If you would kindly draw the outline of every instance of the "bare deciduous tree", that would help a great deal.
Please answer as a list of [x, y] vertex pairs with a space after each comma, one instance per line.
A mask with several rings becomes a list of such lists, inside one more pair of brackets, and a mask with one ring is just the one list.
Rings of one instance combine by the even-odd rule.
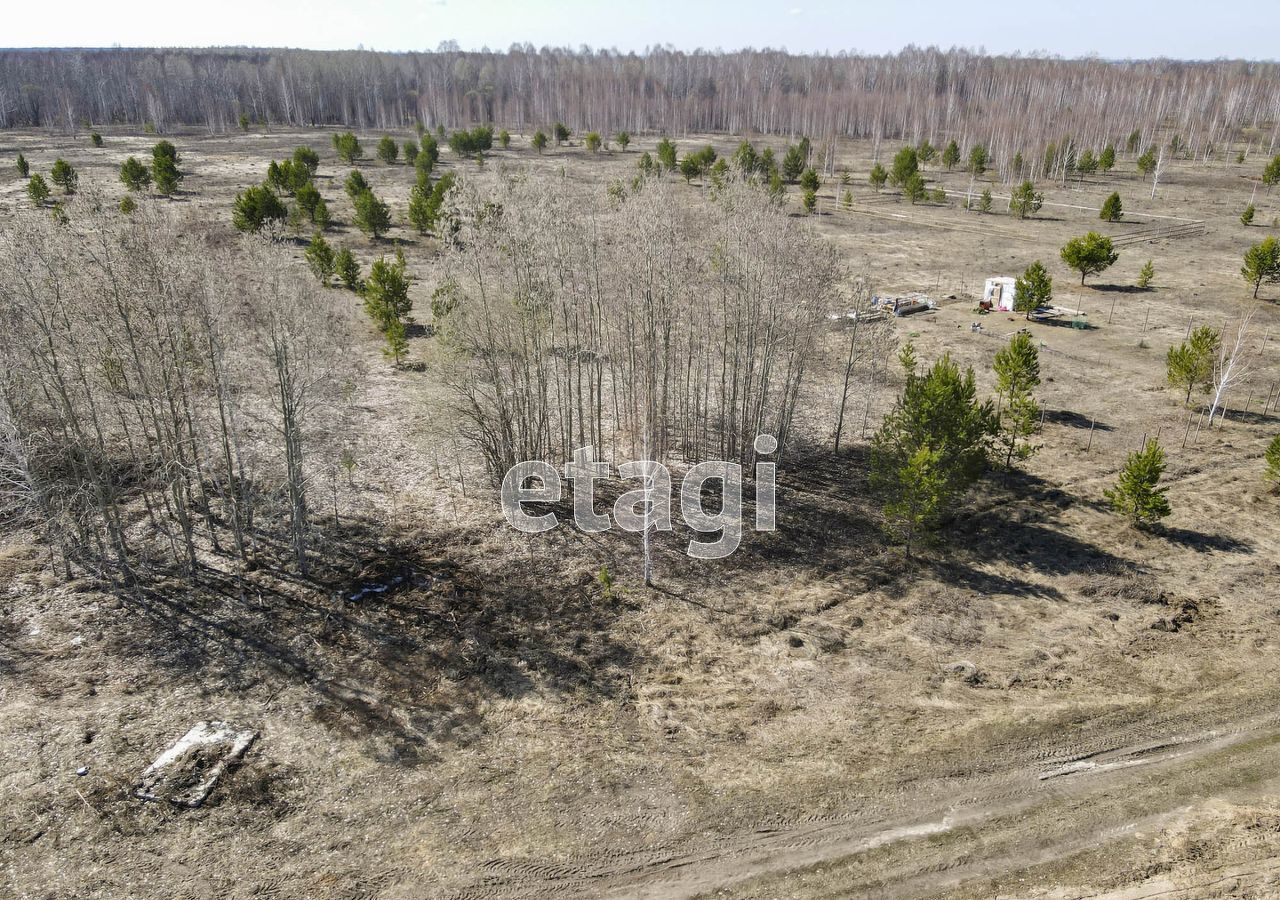
[[1220, 418], [1225, 412], [1224, 401], [1229, 390], [1248, 377], [1252, 367], [1250, 360], [1251, 354], [1245, 350], [1250, 338], [1253, 309], [1245, 309], [1234, 325], [1232, 335], [1224, 335], [1219, 342], [1218, 354], [1213, 365], [1213, 395], [1208, 416], [1208, 424], [1212, 425], [1216, 413]]
[[496, 479], [519, 459], [572, 459], [575, 448], [592, 445], [602, 458], [621, 453], [696, 462], [711, 457], [753, 463], [755, 434], [768, 431], [785, 446], [800, 389], [824, 313], [833, 302], [839, 271], [834, 252], [807, 227], [794, 221], [759, 187], [729, 179], [720, 190], [691, 203], [671, 197], [672, 185], [649, 179], [619, 203], [589, 189], [577, 190], [527, 174], [469, 183], [454, 196], [461, 230], [442, 259], [436, 305], [447, 342], [458, 352], [451, 379], [475, 441]]
[[256, 506], [276, 495], [272, 482], [282, 471], [295, 561], [305, 572], [306, 482], [312, 466], [306, 455], [313, 413], [327, 402], [336, 382], [342, 321], [285, 251], [256, 237], [229, 249], [209, 244], [200, 229], [157, 209], [123, 216], [91, 197], [72, 223], [59, 225], [42, 216], [18, 213], [0, 241], [0, 351], [9, 362], [1, 390], [0, 431], [5, 504], [40, 523], [68, 569], [73, 562], [130, 582], [139, 566], [173, 563], [198, 578], [204, 552], [219, 553], [226, 529], [241, 564], [250, 557]]

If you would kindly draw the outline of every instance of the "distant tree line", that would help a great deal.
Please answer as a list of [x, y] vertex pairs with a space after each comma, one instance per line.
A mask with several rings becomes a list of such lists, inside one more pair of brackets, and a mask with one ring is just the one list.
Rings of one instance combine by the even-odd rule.
[[[912, 47], [888, 56], [805, 56], [769, 49], [728, 52], [654, 50], [642, 54], [513, 46], [505, 52], [463, 52], [446, 44], [433, 53], [228, 49], [7, 50], [0, 53], [0, 127], [29, 126], [75, 128], [93, 124], [149, 124], [158, 129], [191, 124], [221, 131], [273, 123], [291, 126], [334, 124], [355, 128], [456, 127], [494, 122], [531, 131], [553, 122], [568, 130], [606, 129], [684, 135], [694, 132], [808, 134], [825, 142], [838, 136], [907, 142], [931, 150], [956, 138], [962, 146], [983, 147], [984, 165], [997, 165], [1008, 180], [1067, 171], [1062, 136], [1078, 147], [1116, 145], [1133, 154], [1143, 152], [1161, 129], [1176, 133], [1170, 152], [1194, 158], [1225, 152], [1224, 143], [1244, 135], [1269, 155], [1275, 152], [1280, 124], [1280, 66], [1275, 63], [1069, 60], [1041, 57], [1001, 57]], [[1020, 151], [1053, 143], [1056, 151], [1024, 163]], [[1090, 153], [1081, 169], [1106, 164]], [[943, 150], [948, 169], [960, 160]]]

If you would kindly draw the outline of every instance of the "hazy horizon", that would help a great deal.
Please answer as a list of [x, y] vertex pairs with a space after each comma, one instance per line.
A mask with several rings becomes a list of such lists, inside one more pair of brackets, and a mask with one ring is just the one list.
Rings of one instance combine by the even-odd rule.
[[620, 55], [648, 56], [660, 51], [693, 54], [732, 54], [744, 52], [781, 52], [792, 56], [833, 57], [893, 57], [914, 48], [918, 50], [935, 50], [942, 53], [963, 52], [989, 58], [1053, 59], [1071, 62], [1093, 60], [1116, 63], [1163, 61], [1194, 64], [1221, 62], [1237, 62], [1249, 64], [1280, 64], [1280, 57], [1262, 58], [1235, 56], [1201, 57], [1163, 55], [1146, 55], [1112, 56], [1095, 53], [1072, 55], [1043, 50], [1023, 51], [997, 51], [985, 48], [931, 44], [912, 44], [880, 51], [858, 50], [803, 50], [781, 46], [751, 45], [736, 47], [687, 47], [668, 42], [635, 49], [625, 49], [612, 46], [538, 44], [518, 42], [502, 47], [483, 46], [469, 47], [460, 45], [455, 41], [446, 41], [431, 47], [395, 49], [358, 45], [347, 47], [309, 47], [286, 44], [103, 44], [0, 46], [0, 52], [81, 51], [296, 51], [326, 53], [363, 52], [400, 54], [456, 52], [502, 54], [518, 46], [524, 48], [581, 51], [584, 47], [594, 53], [606, 51]]
[[895, 8], [819, 0], [688, 4], [659, 0], [638, 8], [578, 0], [556, 3], [509, 0], [434, 0], [424, 3], [390, 0], [371, 10], [324, 0], [267, 4], [228, 0], [212, 23], [171, 15], [171, 6], [150, 0], [107, 6], [74, 0], [54, 25], [34, 6], [17, 7], [6, 16], [7, 49], [222, 48], [286, 48], [316, 50], [428, 51], [454, 41], [460, 50], [501, 52], [513, 46], [608, 49], [628, 53], [671, 47], [685, 52], [772, 48], [798, 54], [891, 55], [909, 46], [968, 49], [974, 53], [1075, 58], [1276, 61], [1280, 13], [1275, 4], [1248, 0], [1214, 8], [1212, 17], [1186, 0], [1107, 7], [1104, 15], [1059, 7], [1029, 7], [1006, 0], [995, 0], [976, 18], [963, 5], [922, 0], [908, 20]]

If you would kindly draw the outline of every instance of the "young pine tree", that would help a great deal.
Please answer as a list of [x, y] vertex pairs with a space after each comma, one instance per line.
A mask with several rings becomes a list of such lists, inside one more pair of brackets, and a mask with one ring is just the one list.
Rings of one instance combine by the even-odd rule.
[[882, 495], [887, 528], [902, 540], [909, 556], [914, 541], [923, 533], [935, 530], [963, 493], [980, 477], [987, 467], [992, 436], [996, 433], [997, 423], [993, 404], [977, 402], [973, 369], [964, 372], [946, 355], [923, 375], [917, 375], [914, 351], [909, 344], [899, 356], [907, 375], [907, 385], [895, 409], [885, 419], [872, 441], [871, 485]]
[[1250, 203], [1246, 207], [1240, 216], [1240, 222], [1247, 227], [1253, 224], [1256, 213], [1256, 208], [1254, 204]]
[[135, 192], [141, 191], [151, 184], [151, 174], [148, 168], [141, 163], [137, 158], [131, 156], [121, 165], [120, 174], [120, 179], [130, 191]]
[[1101, 153], [1098, 159], [1098, 166], [1102, 173], [1109, 173], [1114, 167], [1116, 159], [1116, 153], [1114, 145], [1108, 143]]
[[1021, 276], [1015, 279], [1014, 310], [1023, 312], [1029, 321], [1030, 312], [1049, 304], [1053, 296], [1053, 285], [1052, 278], [1039, 260], [1030, 264]]
[[363, 151], [359, 141], [351, 131], [340, 134], [334, 134], [332, 140], [334, 149], [345, 163], [350, 165], [362, 157]]
[[427, 234], [434, 225], [434, 217], [431, 203], [432, 187], [429, 177], [424, 172], [419, 172], [415, 185], [410, 190], [408, 209], [408, 217], [411, 223], [420, 234]]
[[394, 367], [399, 368], [408, 350], [407, 331], [405, 323], [398, 319], [388, 322], [383, 331], [385, 345], [383, 349], [383, 355], [392, 360]]
[[78, 173], [71, 165], [61, 158], [57, 158], [51, 168], [50, 177], [52, 182], [62, 188], [64, 194], [69, 195], [74, 194], [78, 185]]
[[355, 212], [354, 217], [355, 223], [360, 230], [375, 239], [380, 238], [391, 226], [391, 216], [389, 207], [370, 190], [366, 190], [355, 198], [354, 203]]
[[888, 176], [889, 183], [897, 187], [904, 187], [909, 180], [918, 173], [919, 166], [918, 157], [914, 148], [907, 147], [901, 149], [894, 157]]
[[975, 145], [970, 152], [968, 169], [970, 173], [976, 177], [985, 173], [989, 163], [989, 155], [987, 149], [981, 145]]
[[360, 268], [358, 263], [351, 251], [344, 247], [335, 255], [335, 272], [345, 288], [354, 291], [359, 291], [361, 287]]
[[320, 232], [316, 232], [309, 245], [305, 254], [308, 265], [321, 283], [328, 286], [329, 280], [336, 270], [335, 256], [331, 247]]
[[773, 150], [772, 148], [766, 147], [760, 152], [756, 166], [756, 172], [760, 174], [764, 180], [771, 181], [773, 176], [778, 169]]
[[184, 177], [177, 167], [177, 152], [170, 153], [163, 150], [163, 145], [167, 145], [171, 150], [173, 145], [166, 141], [162, 141], [153, 151], [153, 161], [151, 169], [151, 177], [157, 191], [163, 196], [172, 196], [177, 190]]
[[1271, 485], [1273, 491], [1280, 491], [1280, 435], [1276, 435], [1269, 443], [1264, 455], [1265, 470], [1264, 477]]
[[1102, 272], [1117, 261], [1119, 255], [1114, 249], [1111, 239], [1093, 231], [1071, 240], [1062, 248], [1060, 254], [1063, 261], [1071, 268], [1081, 273], [1081, 286], [1088, 275]]
[[390, 136], [383, 136], [379, 142], [376, 152], [378, 159], [388, 165], [394, 164], [398, 158], [399, 152], [399, 148], [395, 139]]
[[1137, 166], [1141, 174], [1145, 177], [1154, 175], [1158, 166], [1160, 161], [1155, 148], [1148, 148], [1137, 160]]
[[1043, 195], [1035, 191], [1034, 183], [1026, 179], [1011, 195], [1010, 212], [1019, 219], [1024, 219], [1040, 210], [1043, 203]]
[[27, 179], [30, 175], [30, 167], [28, 162], [23, 154], [19, 153], [16, 159], [16, 170], [17, 174], [20, 179]]
[[1100, 219], [1107, 222], [1117, 222], [1123, 217], [1123, 211], [1122, 202], [1118, 192], [1114, 192], [1105, 199], [1100, 211]]
[[999, 444], [1005, 449], [1005, 466], [1010, 469], [1015, 458], [1022, 460], [1029, 458], [1038, 448], [1027, 440], [1038, 429], [1040, 410], [1032, 392], [1040, 383], [1038, 351], [1031, 336], [1021, 331], [1013, 337], [1007, 346], [996, 353], [993, 366], [1001, 396]]
[[677, 149], [675, 143], [664, 137], [658, 142], [655, 154], [662, 171], [668, 172], [675, 171], [677, 167]]
[[881, 164], [875, 163], [870, 171], [868, 182], [878, 194], [884, 187], [888, 178], [888, 173]]
[[321, 231], [325, 231], [330, 227], [331, 219], [328, 210], [326, 201], [321, 197], [316, 202], [311, 214], [311, 222]]
[[412, 309], [412, 302], [409, 296], [409, 281], [406, 270], [406, 261], [402, 254], [398, 253], [392, 263], [381, 257], [373, 263], [369, 276], [362, 289], [365, 311], [384, 333], [392, 323], [402, 321]]
[[236, 195], [233, 204], [233, 224], [240, 232], [257, 233], [270, 221], [283, 221], [287, 218], [288, 212], [278, 196], [266, 184], [252, 187]]
[[362, 194], [370, 190], [370, 187], [362, 174], [359, 170], [352, 170], [348, 175], [344, 181], [344, 190], [353, 203]]
[[1262, 282], [1275, 283], [1280, 282], [1280, 244], [1275, 237], [1269, 237], [1249, 248], [1244, 255], [1244, 264], [1241, 270], [1242, 277], [1253, 286], [1253, 296], [1256, 300]]
[[312, 182], [309, 181], [298, 187], [295, 193], [295, 202], [302, 215], [312, 224], [319, 224], [316, 220], [318, 210], [324, 201], [318, 190]]
[[888, 529], [902, 541], [906, 557], [911, 558], [913, 548], [919, 537], [935, 530], [940, 514], [948, 499], [945, 457], [941, 452], [924, 444], [914, 449], [891, 474], [892, 480], [881, 480], [880, 485], [887, 493], [882, 507]]
[[50, 189], [42, 176], [38, 173], [31, 175], [27, 188], [28, 195], [36, 206], [42, 206], [48, 198], [50, 194]]
[[960, 150], [956, 140], [951, 140], [947, 145], [943, 152], [941, 160], [944, 167], [947, 171], [951, 171], [960, 160]]
[[783, 159], [781, 170], [784, 179], [790, 183], [796, 182], [804, 170], [807, 160], [807, 154], [802, 145], [794, 145], [788, 147]]
[[179, 155], [174, 144], [167, 140], [161, 140], [154, 145], [152, 153], [153, 159], [166, 158], [173, 162], [176, 165], [180, 163]]
[[996, 353], [993, 363], [993, 370], [997, 378], [997, 384], [1002, 395], [1020, 391], [1030, 391], [1039, 386], [1041, 382], [1037, 347], [1033, 338], [1027, 332], [1019, 332], [1012, 337], [1007, 345]]
[[425, 169], [429, 174], [439, 159], [439, 143], [432, 135], [426, 134], [421, 139], [421, 151], [415, 166], [420, 170]]
[[730, 169], [728, 161], [724, 158], [720, 158], [711, 166], [710, 173], [712, 185], [719, 190], [724, 187]]
[[314, 177], [318, 170], [319, 162], [319, 156], [317, 152], [309, 146], [300, 146], [294, 149], [292, 158], [295, 164], [305, 170], [308, 178]]
[[441, 220], [447, 218], [444, 207], [447, 196], [454, 186], [455, 180], [454, 174], [450, 172], [444, 174], [435, 184], [432, 188], [425, 212], [427, 227], [439, 237], [443, 237], [446, 230], [456, 230], [456, 224], [450, 220], [445, 222]]
[[1147, 290], [1151, 288], [1155, 273], [1154, 265], [1152, 260], [1148, 260], [1141, 268], [1137, 282], [1137, 287], [1143, 290]]
[[1082, 182], [1085, 176], [1095, 174], [1100, 164], [1090, 148], [1086, 148], [1082, 152], [1076, 162], [1075, 169]]
[[175, 193], [184, 177], [178, 167], [180, 160], [176, 147], [169, 140], [161, 140], [153, 147], [152, 156], [151, 176], [157, 192], [166, 197], [171, 196]]
[[1202, 326], [1193, 330], [1188, 339], [1175, 347], [1171, 347], [1167, 354], [1167, 381], [1171, 386], [1185, 390], [1184, 404], [1189, 404], [1192, 392], [1198, 387], [1206, 392], [1212, 387], [1215, 361], [1218, 356], [1220, 340], [1218, 332], [1210, 326]]
[[1263, 184], [1270, 188], [1280, 183], [1280, 154], [1277, 154], [1264, 168], [1262, 175], [1262, 180]]
[[902, 187], [903, 195], [914, 205], [924, 200], [927, 193], [924, 177], [917, 172], [912, 174], [903, 182]]
[[1159, 485], [1165, 466], [1164, 453], [1157, 440], [1151, 439], [1142, 450], [1131, 452], [1114, 488], [1105, 491], [1104, 495], [1116, 512], [1125, 517], [1136, 526], [1144, 529], [1170, 514], [1171, 510], [1165, 493], [1167, 489]]

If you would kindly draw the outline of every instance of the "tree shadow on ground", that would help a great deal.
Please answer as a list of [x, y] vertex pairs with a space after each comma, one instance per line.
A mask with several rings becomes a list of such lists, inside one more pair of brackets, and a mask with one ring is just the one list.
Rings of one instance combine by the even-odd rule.
[[1114, 430], [1114, 427], [1085, 415], [1069, 410], [1046, 410], [1045, 415], [1045, 423], [1067, 427], [1087, 430], [1091, 427], [1099, 431], [1109, 432]]
[[[122, 595], [125, 605], [106, 630], [103, 652], [142, 658], [161, 681], [193, 682], [214, 698], [245, 692], [275, 697], [286, 691], [324, 727], [357, 740], [373, 757], [408, 766], [431, 759], [440, 745], [465, 745], [485, 728], [483, 709], [494, 700], [546, 695], [612, 701], [629, 693], [629, 671], [645, 663], [639, 642], [618, 623], [640, 605], [663, 595], [719, 620], [729, 634], [748, 641], [814, 613], [814, 596], [785, 586], [830, 581], [820, 602], [836, 604], [864, 589], [911, 591], [919, 575], [986, 594], [1062, 599], [1046, 579], [1124, 562], [1054, 526], [1056, 513], [1077, 501], [1051, 485], [1025, 475], [988, 476], [943, 531], [943, 542], [908, 564], [882, 530], [879, 508], [867, 485], [868, 447], [860, 443], [837, 455], [824, 448], [802, 448], [784, 456], [778, 471], [777, 531], [754, 532], [755, 483], [743, 485], [743, 544], [727, 560], [690, 559], [685, 547], [696, 535], [675, 516], [674, 530], [653, 536], [657, 593], [637, 589], [642, 560], [640, 535], [614, 529], [604, 534], [582, 534], [564, 522], [572, 507], [556, 506], [562, 525], [546, 535], [519, 536], [494, 559], [472, 550], [491, 530], [439, 529], [390, 541], [382, 525], [357, 520], [314, 522], [312, 572], [306, 577], [267, 561], [290, 558], [283, 527], [264, 519], [253, 536], [260, 567], [239, 575], [228, 559], [213, 557], [194, 587], [185, 577], [159, 577]], [[615, 591], [593, 577], [601, 561], [627, 588]], [[714, 489], [703, 501], [709, 511], [718, 509]], [[596, 508], [613, 501], [606, 491]]]
[[1201, 553], [1215, 551], [1233, 553], [1250, 553], [1254, 548], [1250, 542], [1222, 534], [1210, 534], [1183, 528], [1162, 527], [1155, 533], [1169, 541], [1182, 547]]
[[1242, 412], [1234, 410], [1228, 410], [1223, 414], [1233, 421], [1246, 423], [1252, 425], [1273, 425], [1280, 421], [1280, 416], [1277, 415], [1277, 409], [1280, 409], [1279, 403], [1265, 414], [1258, 412]]
[[1099, 327], [1087, 321], [1078, 326], [1074, 317], [1059, 316], [1061, 317], [1044, 318], [1033, 320], [1038, 324], [1056, 328], [1074, 328], [1077, 330], [1093, 330]]
[[1104, 293], [1143, 294], [1150, 292], [1148, 290], [1134, 285], [1105, 284], [1099, 283], [1090, 286], [1092, 290]]
[[1043, 580], [1124, 564], [1124, 560], [1053, 525], [1061, 511], [1081, 501], [1059, 488], [1025, 472], [989, 473], [965, 500], [958, 513], [942, 526], [931, 546], [921, 547], [910, 564], [892, 562], [891, 557], [900, 552], [882, 529], [879, 509], [866, 481], [869, 450], [862, 444], [838, 455], [817, 451], [789, 457], [790, 472], [779, 474], [778, 533], [749, 543], [732, 559], [738, 571], [795, 567], [862, 579], [870, 585], [903, 580], [924, 571], [937, 579], [982, 593], [1064, 599], [1063, 593]]
[[315, 696], [313, 717], [328, 728], [365, 740], [377, 758], [408, 765], [431, 758], [433, 744], [466, 744], [482, 728], [482, 707], [493, 700], [542, 693], [611, 698], [627, 684], [627, 672], [638, 663], [633, 645], [615, 636], [614, 621], [628, 609], [622, 600], [604, 603], [591, 582], [566, 584], [553, 566], [512, 559], [465, 565], [451, 559], [450, 542], [466, 538], [458, 534], [433, 546], [417, 539], [393, 546], [371, 524], [353, 522], [314, 537], [319, 561], [309, 578], [263, 567], [239, 577], [225, 572], [203, 571], [201, 585], [159, 581], [126, 594], [127, 628], [115, 636], [120, 653], [143, 654], [170, 678], [195, 679], [207, 689], [241, 692], [260, 686], [273, 693], [301, 685]]

